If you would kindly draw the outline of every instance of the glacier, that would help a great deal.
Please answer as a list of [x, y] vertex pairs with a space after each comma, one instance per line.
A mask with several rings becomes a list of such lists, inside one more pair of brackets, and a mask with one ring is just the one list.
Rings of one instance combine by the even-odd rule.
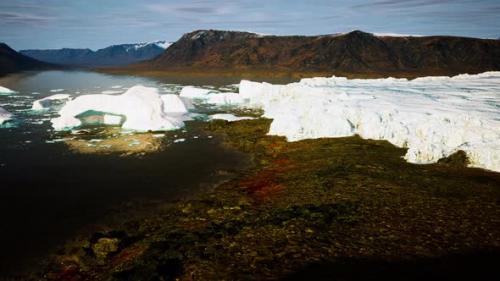
[[[343, 137], [357, 135], [365, 139], [386, 140], [397, 146], [409, 149], [403, 158], [412, 163], [433, 163], [460, 150], [466, 151], [471, 166], [500, 172], [500, 72], [487, 72], [482, 74], [472, 75], [465, 74], [452, 77], [424, 77], [411, 80], [391, 78], [381, 79], [348, 79], [343, 77], [317, 78], [303, 79], [299, 82], [283, 85], [276, 85], [243, 80], [240, 84], [238, 98], [231, 92], [224, 97], [225, 93], [219, 93], [217, 99], [210, 101], [219, 106], [234, 106], [253, 109], [260, 109], [264, 111], [263, 117], [273, 119], [268, 134], [286, 137], [288, 141], [332, 137]], [[205, 101], [210, 94], [205, 92], [203, 96]], [[202, 93], [191, 88], [190, 93]]]
[[[137, 85], [129, 89], [124, 93], [120, 95], [107, 95], [103, 94], [85, 95], [80, 96], [66, 103], [59, 112], [60, 116], [51, 120], [54, 130], [66, 130], [88, 124], [120, 125], [124, 129], [139, 131], [157, 131], [172, 130], [181, 128], [185, 125], [180, 117], [176, 115], [172, 116], [164, 111], [164, 106], [168, 107], [169, 105], [164, 105], [164, 101], [157, 91], [159, 89]], [[174, 105], [175, 109], [179, 105]]]

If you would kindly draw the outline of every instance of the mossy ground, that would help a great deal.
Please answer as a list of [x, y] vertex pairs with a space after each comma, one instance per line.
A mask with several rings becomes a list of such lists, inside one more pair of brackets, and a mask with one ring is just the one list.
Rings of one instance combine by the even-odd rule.
[[[337, 275], [346, 280], [372, 273], [364, 261], [376, 260], [376, 273], [399, 280], [403, 273], [405, 281], [427, 278], [425, 269], [442, 263], [441, 257], [471, 253], [497, 251], [500, 247], [500, 174], [463, 167], [453, 160], [431, 165], [416, 165], [407, 163], [401, 158], [405, 151], [382, 141], [364, 140], [358, 137], [309, 140], [290, 143], [280, 137], [266, 136], [271, 120], [259, 119], [238, 122], [213, 121], [198, 126], [223, 140], [226, 145], [249, 154], [254, 164], [244, 171], [235, 173], [231, 179], [191, 199], [156, 205], [140, 215], [128, 215], [90, 236], [83, 236], [68, 243], [49, 262], [41, 278], [51, 280], [233, 280], [320, 279], [333, 280]], [[454, 266], [436, 269], [442, 274], [462, 272], [461, 262], [450, 261]], [[312, 264], [315, 277], [311, 277], [306, 269]], [[419, 272], [416, 276], [406, 272]], [[327, 274], [323, 275], [326, 263]]]

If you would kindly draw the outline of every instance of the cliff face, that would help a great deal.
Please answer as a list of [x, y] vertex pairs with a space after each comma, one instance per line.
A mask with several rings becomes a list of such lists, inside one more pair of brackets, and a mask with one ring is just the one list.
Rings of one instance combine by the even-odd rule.
[[0, 43], [0, 76], [6, 74], [11, 73], [28, 70], [38, 70], [45, 69], [56, 68], [57, 66], [42, 62], [26, 56], [19, 53], [12, 49], [7, 45], [3, 43]]
[[470, 72], [470, 73], [494, 70], [500, 70], [500, 41], [469, 38], [442, 36], [420, 37], [395, 37], [379, 36], [359, 31], [338, 35], [312, 36], [263, 36], [251, 33], [209, 30], [201, 30], [186, 34], [157, 58], [143, 64], [139, 67], [154, 70], [192, 69], [207, 70], [214, 69], [241, 70], [312, 71], [338, 73], [396, 73], [423, 74], [432, 75], [441, 74], [445, 75]]

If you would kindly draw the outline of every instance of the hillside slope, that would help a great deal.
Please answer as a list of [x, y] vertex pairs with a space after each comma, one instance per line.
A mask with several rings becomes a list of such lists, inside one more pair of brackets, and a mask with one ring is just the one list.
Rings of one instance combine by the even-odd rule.
[[204, 71], [208, 70], [233, 71], [294, 72], [321, 72], [335, 74], [367, 74], [403, 76], [422, 75], [449, 75], [461, 73], [475, 73], [493, 70], [500, 70], [500, 41], [470, 38], [443, 36], [417, 37], [399, 37], [379, 36], [359, 31], [344, 34], [317, 36], [264, 36], [252, 33], [210, 30], [200, 30], [186, 34], [155, 59], [130, 67], [136, 69], [162, 71]]
[[46, 69], [57, 68], [57, 66], [52, 64], [45, 63], [34, 59], [21, 54], [17, 52], [4, 43], [0, 43], [0, 76], [7, 75], [5, 74], [11, 73], [28, 70], [39, 70]]

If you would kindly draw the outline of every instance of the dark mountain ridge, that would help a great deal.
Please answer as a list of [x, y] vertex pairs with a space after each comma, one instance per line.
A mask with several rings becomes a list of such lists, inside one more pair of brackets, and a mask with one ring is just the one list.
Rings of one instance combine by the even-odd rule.
[[264, 36], [252, 33], [214, 30], [198, 30], [184, 35], [161, 55], [154, 59], [130, 68], [152, 71], [218, 71], [261, 71], [265, 73], [278, 72], [316, 72], [334, 74], [360, 74], [382, 76], [452, 75], [462, 73], [475, 73], [500, 69], [500, 41], [494, 40], [446, 36], [408, 37], [375, 36], [374, 34], [358, 31], [342, 34], [314, 36]]
[[42, 61], [64, 65], [87, 67], [95, 67], [120, 66], [147, 60], [154, 58], [163, 53], [165, 49], [159, 46], [160, 43], [165, 44], [162, 40], [158, 42], [150, 43], [128, 44], [114, 45], [95, 51], [88, 49], [72, 49], [68, 48], [43, 50], [21, 50], [20, 52], [25, 55]]
[[41, 70], [59, 68], [59, 66], [39, 61], [21, 54], [14, 50], [4, 43], [0, 43], [0, 76], [15, 72], [31, 70]]

